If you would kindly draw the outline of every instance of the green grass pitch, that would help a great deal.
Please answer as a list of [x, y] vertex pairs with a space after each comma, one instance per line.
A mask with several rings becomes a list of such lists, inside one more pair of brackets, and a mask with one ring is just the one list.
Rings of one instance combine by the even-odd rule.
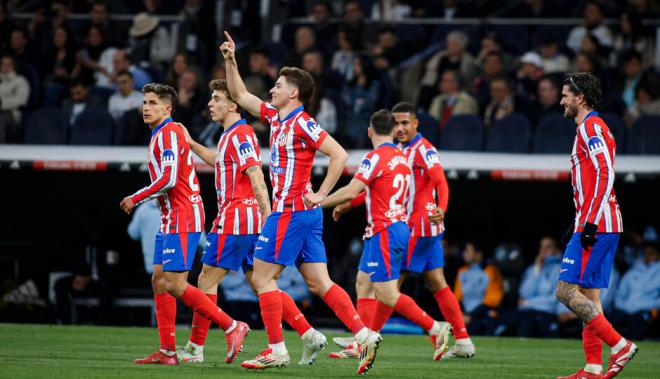
[[[357, 360], [330, 360], [326, 353], [335, 348], [331, 342], [314, 366], [297, 366], [301, 353], [301, 342], [294, 332], [286, 332], [287, 345], [292, 358], [292, 365], [287, 368], [255, 372], [242, 369], [236, 361], [231, 365], [224, 364], [224, 335], [216, 329], [211, 330], [205, 351], [206, 363], [198, 365], [181, 365], [177, 367], [133, 365], [132, 360], [154, 351], [157, 345], [156, 328], [74, 327], [0, 324], [0, 378], [94, 378], [101, 377], [130, 378], [134, 377], [179, 378], [221, 377], [234, 378], [334, 378], [355, 376]], [[369, 377], [386, 378], [520, 378], [551, 378], [573, 372], [583, 364], [582, 344], [577, 340], [551, 340], [479, 337], [474, 338], [478, 353], [474, 359], [457, 359], [435, 362], [431, 360], [431, 346], [423, 336], [385, 335], [374, 366], [369, 372]], [[619, 377], [624, 378], [660, 378], [660, 342], [641, 342], [639, 353]], [[237, 361], [253, 358], [266, 344], [265, 332], [252, 331], [246, 340], [244, 351]], [[179, 344], [186, 342], [190, 331], [182, 328], [177, 334]], [[337, 334], [327, 333], [329, 339]]]

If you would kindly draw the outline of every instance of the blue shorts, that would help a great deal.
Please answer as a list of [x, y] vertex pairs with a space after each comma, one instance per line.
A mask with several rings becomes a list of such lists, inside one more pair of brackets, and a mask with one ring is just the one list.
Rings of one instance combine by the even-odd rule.
[[589, 251], [582, 248], [580, 241], [581, 232], [575, 232], [568, 244], [561, 264], [559, 280], [577, 285], [583, 288], [608, 288], [610, 276], [617, 245], [620, 237], [619, 233], [597, 233], [596, 237], [597, 242]]
[[323, 215], [321, 207], [310, 210], [298, 211], [273, 212], [269, 215], [258, 238], [255, 248], [254, 257], [266, 262], [287, 266], [298, 265], [305, 263], [327, 263], [325, 248], [322, 240], [323, 226]]
[[370, 278], [371, 282], [385, 282], [398, 279], [400, 275], [400, 270], [402, 258], [406, 253], [410, 232], [407, 225], [403, 222], [396, 222], [380, 232], [365, 240], [363, 250], [362, 256], [359, 263], [359, 270], [368, 274]]
[[154, 257], [153, 264], [156, 265], [158, 264], [163, 265], [163, 271], [180, 272], [190, 270], [194, 261], [197, 247], [202, 233], [200, 232], [163, 234], [162, 232], [158, 232], [155, 239]]
[[231, 235], [212, 233], [208, 233], [206, 245], [202, 258], [203, 263], [210, 266], [227, 269], [227, 270], [236, 271], [241, 267], [245, 273], [253, 266], [253, 259], [254, 249], [258, 236], [257, 234], [239, 235]]
[[411, 237], [408, 244], [406, 260], [401, 267], [402, 270], [420, 273], [438, 268], [444, 267], [444, 252], [441, 242], [444, 232], [440, 236], [420, 237]]

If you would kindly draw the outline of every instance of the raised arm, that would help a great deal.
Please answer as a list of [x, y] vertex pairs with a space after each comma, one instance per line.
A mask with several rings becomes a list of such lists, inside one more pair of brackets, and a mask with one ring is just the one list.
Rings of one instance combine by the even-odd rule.
[[232, 98], [243, 108], [255, 117], [260, 117], [260, 112], [262, 100], [256, 96], [248, 92], [246, 87], [240, 75], [235, 57], [235, 44], [229, 33], [225, 31], [224, 33], [227, 39], [220, 47], [220, 50], [225, 60], [226, 77], [228, 89]]
[[244, 171], [250, 179], [252, 186], [254, 192], [258, 203], [259, 208], [262, 218], [262, 224], [265, 223], [266, 219], [271, 212], [271, 206], [269, 198], [268, 191], [265, 181], [264, 177], [263, 172], [260, 166], [251, 166]]

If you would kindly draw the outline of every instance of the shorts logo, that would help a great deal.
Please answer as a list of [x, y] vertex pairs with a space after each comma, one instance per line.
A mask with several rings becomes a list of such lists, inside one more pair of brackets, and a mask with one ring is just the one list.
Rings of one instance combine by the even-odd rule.
[[168, 248], [163, 250], [163, 254], [173, 254], [177, 251], [174, 249], [173, 249]]
[[162, 165], [174, 165], [176, 162], [176, 158], [174, 153], [171, 149], [167, 149], [162, 152], [162, 156], [161, 161]]
[[246, 142], [242, 142], [239, 146], [239, 158], [244, 159], [245, 159], [251, 156], [254, 156], [255, 152], [255, 150], [251, 143], [248, 141], [244, 141]]
[[433, 149], [428, 149], [425, 155], [425, 158], [427, 165], [431, 166], [432, 165], [438, 163], [438, 156], [437, 152]]
[[367, 262], [367, 267], [378, 267], [379, 265], [379, 263], [377, 262]]
[[263, 242], [268, 243], [269, 239], [268, 237], [265, 237], [261, 235], [258, 238], [258, 240]]
[[573, 265], [575, 262], [575, 260], [574, 259], [570, 259], [565, 257], [566, 258], [563, 258], [562, 262], [564, 263]]
[[601, 137], [598, 136], [594, 136], [589, 139], [587, 144], [590, 154], [594, 155], [605, 151], [606, 149], [606, 145], [604, 141]]
[[560, 273], [562, 273], [568, 271], [568, 269], [560, 269]]

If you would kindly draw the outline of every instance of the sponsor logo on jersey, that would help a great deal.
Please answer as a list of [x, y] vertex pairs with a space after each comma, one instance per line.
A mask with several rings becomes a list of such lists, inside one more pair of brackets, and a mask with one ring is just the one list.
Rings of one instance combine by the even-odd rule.
[[189, 196], [189, 200], [193, 203], [198, 203], [202, 201], [201, 196], [198, 194], [194, 194]]
[[319, 126], [316, 122], [312, 120], [308, 120], [306, 123], [300, 122], [301, 126], [306, 133], [314, 140], [318, 139], [321, 132], [321, 128]]
[[258, 205], [258, 200], [257, 202], [256, 198], [251, 198], [249, 199], [243, 199], [242, 202], [243, 204], [248, 205]]
[[366, 175], [370, 172], [372, 167], [371, 162], [368, 158], [364, 158], [366, 159], [363, 159], [358, 170], [358, 172], [362, 173], [362, 174]]
[[405, 212], [404, 208], [400, 207], [398, 208], [388, 210], [385, 214], [386, 217], [393, 219], [398, 217], [404, 214]]
[[431, 202], [430, 202], [425, 205], [425, 209], [428, 211], [434, 211], [436, 208], [436, 204]]
[[244, 159], [254, 155], [255, 154], [255, 150], [251, 143], [248, 141], [244, 141], [239, 145], [239, 149], [238, 154], [239, 152], [239, 158]]
[[597, 154], [606, 151], [607, 147], [604, 141], [601, 137], [597, 136], [596, 136], [589, 138], [587, 145], [590, 153], [591, 154]]
[[575, 262], [575, 260], [574, 259], [570, 259], [566, 257], [564, 258], [563, 258], [562, 262], [564, 263], [573, 265]]
[[162, 152], [162, 156], [161, 163], [164, 165], [174, 165], [176, 161], [176, 158], [174, 153], [171, 149], [167, 149]]
[[428, 149], [425, 155], [425, 159], [428, 166], [438, 163], [438, 156], [437, 151], [433, 149]]

